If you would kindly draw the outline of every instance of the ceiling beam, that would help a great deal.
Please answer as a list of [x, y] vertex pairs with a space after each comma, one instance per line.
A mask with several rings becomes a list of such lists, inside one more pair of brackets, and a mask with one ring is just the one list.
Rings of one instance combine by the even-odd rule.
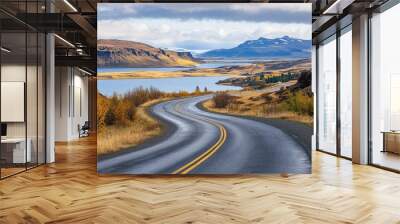
[[65, 14], [57, 13], [26, 13], [20, 13], [16, 15], [20, 20], [39, 30], [43, 32], [52, 32], [75, 31], [79, 31], [83, 29], [67, 16]]
[[97, 44], [97, 32], [96, 28], [91, 25], [86, 18], [79, 14], [68, 14], [68, 17], [76, 23], [85, 33], [87, 37], [85, 41], [91, 46], [96, 46]]
[[97, 32], [97, 30], [88, 22], [86, 18], [79, 14], [68, 14], [67, 16], [79, 26], [91, 37], [94, 38], [96, 38]]
[[56, 66], [72, 66], [83, 67], [87, 67], [93, 70], [96, 70], [97, 62], [97, 61], [95, 57], [87, 56], [55, 56], [55, 62]]
[[316, 21], [312, 23], [312, 32], [315, 33], [319, 31], [325, 27], [326, 27], [326, 24], [336, 16], [321, 16], [319, 17], [318, 17]]
[[326, 15], [335, 15], [342, 14], [345, 9], [354, 2], [356, 1], [354, 0], [336, 0], [325, 10], [324, 10], [323, 14]]

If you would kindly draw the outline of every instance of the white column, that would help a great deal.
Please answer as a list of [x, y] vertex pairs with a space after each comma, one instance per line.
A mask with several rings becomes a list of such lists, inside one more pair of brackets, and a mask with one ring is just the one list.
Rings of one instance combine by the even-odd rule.
[[46, 39], [46, 50], [47, 48], [46, 57], [46, 61], [47, 65], [46, 72], [46, 147], [46, 163], [51, 163], [55, 161], [55, 146], [54, 142], [55, 128], [55, 43], [53, 34], [47, 34]]
[[353, 34], [352, 35], [352, 71], [353, 75], [352, 84], [352, 92], [353, 96], [352, 103], [352, 159], [354, 163], [361, 164], [368, 164], [368, 15], [361, 15], [360, 17], [353, 19], [352, 30]]

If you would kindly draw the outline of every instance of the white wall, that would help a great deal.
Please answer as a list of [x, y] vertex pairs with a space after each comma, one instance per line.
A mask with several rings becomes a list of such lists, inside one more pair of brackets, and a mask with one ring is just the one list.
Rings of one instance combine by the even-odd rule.
[[15, 65], [9, 64], [3, 64], [1, 67], [2, 71], [1, 73], [2, 77], [2, 81], [20, 81], [25, 82], [25, 76], [26, 72], [25, 70], [26, 68], [24, 63], [24, 65], [20, 65], [14, 64]]
[[78, 125], [83, 125], [85, 121], [88, 121], [88, 78], [81, 72], [78, 69], [70, 67], [56, 67], [56, 79], [55, 86], [56, 84], [55, 99], [55, 141], [70, 141], [79, 138]]
[[[12, 81], [25, 82], [26, 68], [24, 63], [24, 65], [12, 64], [3, 64], [1, 67], [1, 81]], [[7, 122], [7, 137], [25, 137], [25, 122]], [[7, 108], [1, 108], [1, 110], [7, 110]]]
[[25, 120], [24, 116], [25, 100], [25, 82], [7, 82], [1, 81], [1, 108], [6, 108], [1, 110], [1, 122], [24, 122]]
[[68, 123], [69, 111], [68, 112], [69, 105], [68, 100], [69, 102], [69, 94], [68, 96], [70, 82], [69, 71], [68, 67], [56, 67], [55, 70], [55, 114], [54, 112], [55, 118], [55, 141], [64, 141], [68, 140], [69, 127]]
[[74, 96], [72, 96], [74, 100], [74, 108], [72, 108], [72, 112], [73, 118], [71, 121], [72, 130], [71, 134], [75, 137], [79, 137], [78, 127], [77, 129], [78, 124], [82, 126], [86, 120], [87, 122], [88, 120], [88, 79], [89, 78], [81, 76], [82, 72], [77, 75], [76, 74], [77, 70], [75, 70], [74, 81], [73, 86], [74, 84]]

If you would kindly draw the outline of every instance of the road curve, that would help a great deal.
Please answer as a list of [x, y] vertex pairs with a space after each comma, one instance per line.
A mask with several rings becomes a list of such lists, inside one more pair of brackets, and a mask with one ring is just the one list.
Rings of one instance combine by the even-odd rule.
[[285, 131], [261, 121], [203, 111], [196, 106], [200, 102], [209, 99], [211, 95], [203, 96], [180, 99], [164, 102], [156, 105], [151, 108], [150, 112], [166, 126], [167, 132], [162, 136], [148, 141], [141, 145], [119, 152], [99, 157], [97, 167], [99, 173], [138, 174], [237, 174], [264, 173], [311, 173], [311, 163], [308, 149]]

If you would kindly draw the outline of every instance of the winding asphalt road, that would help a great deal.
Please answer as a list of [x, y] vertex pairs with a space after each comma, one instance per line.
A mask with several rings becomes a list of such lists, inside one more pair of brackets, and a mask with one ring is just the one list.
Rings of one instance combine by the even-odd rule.
[[311, 168], [309, 148], [288, 132], [273, 125], [257, 120], [208, 112], [200, 109], [197, 105], [201, 102], [213, 96], [209, 95], [205, 96], [194, 97], [163, 102], [152, 107], [150, 112], [165, 125], [166, 131], [162, 136], [150, 140], [136, 147], [98, 158], [98, 173], [141, 174], [238, 174], [261, 173], [309, 173]]

